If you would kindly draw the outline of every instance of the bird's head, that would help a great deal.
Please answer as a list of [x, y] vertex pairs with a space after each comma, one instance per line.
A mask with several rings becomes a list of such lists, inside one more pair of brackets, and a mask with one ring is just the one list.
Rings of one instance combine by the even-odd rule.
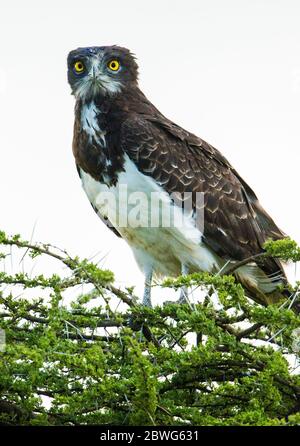
[[104, 46], [100, 47], [93, 47], [79, 48], [70, 52], [68, 56], [68, 80], [75, 97], [84, 100], [90, 100], [96, 96], [104, 96], [117, 94], [137, 83], [138, 71], [138, 67], [134, 57], [128, 49], [117, 46]]

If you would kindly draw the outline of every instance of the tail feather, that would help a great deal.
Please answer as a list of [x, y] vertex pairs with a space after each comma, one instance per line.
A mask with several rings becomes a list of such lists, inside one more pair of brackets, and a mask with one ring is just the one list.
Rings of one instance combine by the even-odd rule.
[[267, 272], [255, 263], [243, 266], [238, 269], [235, 274], [237, 279], [244, 287], [252, 299], [261, 304], [266, 305], [279, 302], [288, 297], [282, 292], [284, 291], [278, 289], [278, 285], [286, 285], [288, 284], [286, 276], [282, 266], [279, 269], [276, 261], [276, 270], [270, 273]]

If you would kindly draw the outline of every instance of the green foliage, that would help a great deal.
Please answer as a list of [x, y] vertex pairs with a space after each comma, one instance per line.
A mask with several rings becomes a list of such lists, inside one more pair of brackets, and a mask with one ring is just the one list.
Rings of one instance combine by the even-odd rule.
[[300, 249], [295, 241], [288, 237], [281, 240], [274, 241], [270, 240], [265, 243], [264, 247], [267, 253], [273, 257], [277, 257], [281, 259], [286, 261], [291, 260], [294, 262], [300, 261]]
[[[176, 289], [185, 286], [202, 288], [203, 297], [200, 303], [188, 305], [169, 304], [151, 309], [139, 306], [131, 288], [123, 291], [115, 287], [113, 274], [88, 261], [70, 257], [66, 252], [57, 250], [48, 245], [33, 244], [21, 240], [20, 236], [10, 237], [0, 231], [1, 254], [0, 259], [4, 266], [12, 248], [24, 257], [28, 252], [30, 262], [39, 261], [40, 257], [52, 258], [64, 267], [62, 274], [55, 273], [47, 277], [43, 274], [32, 275], [28, 272], [9, 273], [6, 267], [0, 274], [0, 328], [6, 332], [6, 347], [0, 352], [0, 424], [60, 425], [86, 424], [145, 425], [300, 425], [300, 376], [293, 369], [294, 359], [287, 355], [297, 355], [299, 350], [299, 317], [286, 305], [273, 305], [266, 308], [249, 301], [245, 296], [243, 289], [231, 276], [201, 273], [166, 281], [162, 285]], [[291, 240], [267, 243], [266, 254], [286, 259], [298, 260], [299, 250]], [[218, 295], [220, 305], [213, 304], [212, 295]], [[120, 301], [121, 305], [114, 311], [111, 303]]]

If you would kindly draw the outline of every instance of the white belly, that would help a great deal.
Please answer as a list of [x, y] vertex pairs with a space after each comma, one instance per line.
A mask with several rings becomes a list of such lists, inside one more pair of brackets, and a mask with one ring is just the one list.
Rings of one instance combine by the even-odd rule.
[[178, 206], [174, 206], [169, 196], [158, 183], [150, 177], [140, 173], [132, 161], [126, 156], [125, 161], [125, 171], [119, 174], [117, 186], [111, 187], [96, 181], [88, 174], [81, 170], [81, 175], [83, 187], [90, 201], [102, 217], [106, 217], [132, 248], [136, 259], [141, 269], [145, 272], [151, 265], [157, 275], [179, 275], [183, 264], [193, 270], [213, 271], [221, 266], [217, 257], [202, 242], [202, 235], [200, 231], [195, 225], [192, 217], [184, 214]]

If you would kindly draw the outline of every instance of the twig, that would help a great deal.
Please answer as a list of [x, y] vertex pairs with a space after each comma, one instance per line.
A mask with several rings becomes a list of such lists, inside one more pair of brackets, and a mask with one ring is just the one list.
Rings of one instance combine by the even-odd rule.
[[266, 252], [262, 252], [264, 253], [259, 253], [242, 260], [234, 264], [233, 266], [226, 270], [221, 273], [220, 275], [230, 275], [236, 271], [239, 268], [251, 262], [258, 260], [258, 259], [267, 257], [270, 255]]
[[256, 331], [264, 325], [261, 323], [256, 323], [243, 331], [237, 334], [237, 339], [241, 339], [248, 336], [250, 334]]

